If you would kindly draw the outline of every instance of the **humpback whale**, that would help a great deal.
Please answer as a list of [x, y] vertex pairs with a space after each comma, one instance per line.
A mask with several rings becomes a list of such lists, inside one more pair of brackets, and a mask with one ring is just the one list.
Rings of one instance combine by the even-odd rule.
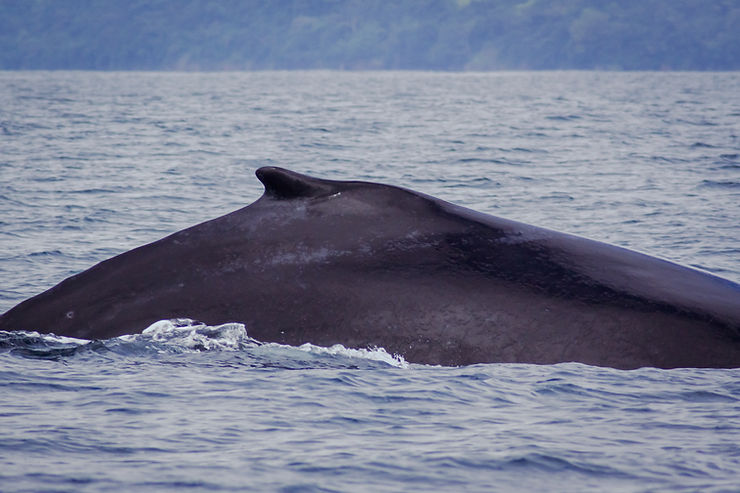
[[0, 317], [0, 330], [29, 330], [88, 339], [100, 339], [140, 332], [157, 320], [188, 317], [212, 325], [230, 322], [244, 323], [250, 336], [264, 342], [384, 348], [412, 362], [447, 365], [504, 362], [549, 364], [568, 361], [625, 369], [644, 367], [740, 367], [740, 285], [726, 279], [616, 246], [473, 211], [406, 188], [368, 182], [323, 180], [275, 167], [264, 167], [255, 172], [266, 190], [258, 200], [242, 209], [186, 229], [104, 261], [15, 306]]

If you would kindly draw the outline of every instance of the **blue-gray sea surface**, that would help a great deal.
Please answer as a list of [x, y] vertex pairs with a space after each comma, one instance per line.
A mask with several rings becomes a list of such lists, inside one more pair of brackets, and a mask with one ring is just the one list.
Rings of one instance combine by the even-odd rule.
[[[180, 73], [0, 72], [0, 312], [97, 262], [180, 229], [240, 208], [258, 198], [263, 189], [252, 173], [260, 166], [275, 165], [328, 178], [380, 181], [412, 188], [476, 210], [622, 245], [740, 281], [740, 73], [686, 73], [526, 72], [486, 74], [335, 72]], [[493, 364], [454, 368], [410, 364], [379, 349], [263, 344], [248, 337], [249, 328], [236, 323], [212, 327], [182, 321], [157, 323], [142, 334], [91, 342], [27, 333], [0, 333], [0, 491], [308, 491], [740, 491], [740, 370], [650, 369], [623, 371], [571, 363], [550, 366]]]

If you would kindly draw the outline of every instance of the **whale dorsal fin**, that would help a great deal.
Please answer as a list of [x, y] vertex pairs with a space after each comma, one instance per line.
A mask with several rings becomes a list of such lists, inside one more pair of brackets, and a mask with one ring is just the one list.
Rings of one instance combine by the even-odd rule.
[[315, 178], [278, 167], [261, 167], [256, 172], [256, 176], [263, 184], [265, 188], [265, 194], [274, 198], [283, 199], [302, 198], [322, 196], [330, 194], [335, 192], [336, 183], [330, 181]]

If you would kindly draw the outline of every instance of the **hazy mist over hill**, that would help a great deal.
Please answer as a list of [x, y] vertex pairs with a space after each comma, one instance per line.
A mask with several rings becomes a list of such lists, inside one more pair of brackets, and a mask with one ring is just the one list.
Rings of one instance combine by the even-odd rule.
[[689, 70], [740, 70], [740, 2], [736, 0], [283, 0], [0, 0], [0, 69], [197, 70], [308, 69], [410, 69], [439, 70], [558, 69]]

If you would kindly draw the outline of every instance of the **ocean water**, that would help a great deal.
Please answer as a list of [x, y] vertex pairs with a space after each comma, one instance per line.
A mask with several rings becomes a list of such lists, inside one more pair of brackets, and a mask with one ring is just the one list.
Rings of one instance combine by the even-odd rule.
[[[396, 72], [132, 73], [54, 72], [0, 72], [0, 312], [97, 262], [180, 229], [242, 207], [262, 194], [253, 170], [263, 165], [276, 165], [328, 178], [380, 181], [412, 188], [477, 210], [622, 245], [740, 281], [740, 73], [521, 72], [476, 74]], [[85, 341], [26, 333], [0, 333], [0, 491], [496, 491], [740, 491], [740, 370], [650, 369], [623, 371], [571, 363], [548, 366], [493, 364], [453, 368], [411, 364], [381, 349], [275, 345], [249, 339], [248, 328], [236, 323], [213, 328], [181, 320], [157, 323], [140, 334], [104, 341]]]

